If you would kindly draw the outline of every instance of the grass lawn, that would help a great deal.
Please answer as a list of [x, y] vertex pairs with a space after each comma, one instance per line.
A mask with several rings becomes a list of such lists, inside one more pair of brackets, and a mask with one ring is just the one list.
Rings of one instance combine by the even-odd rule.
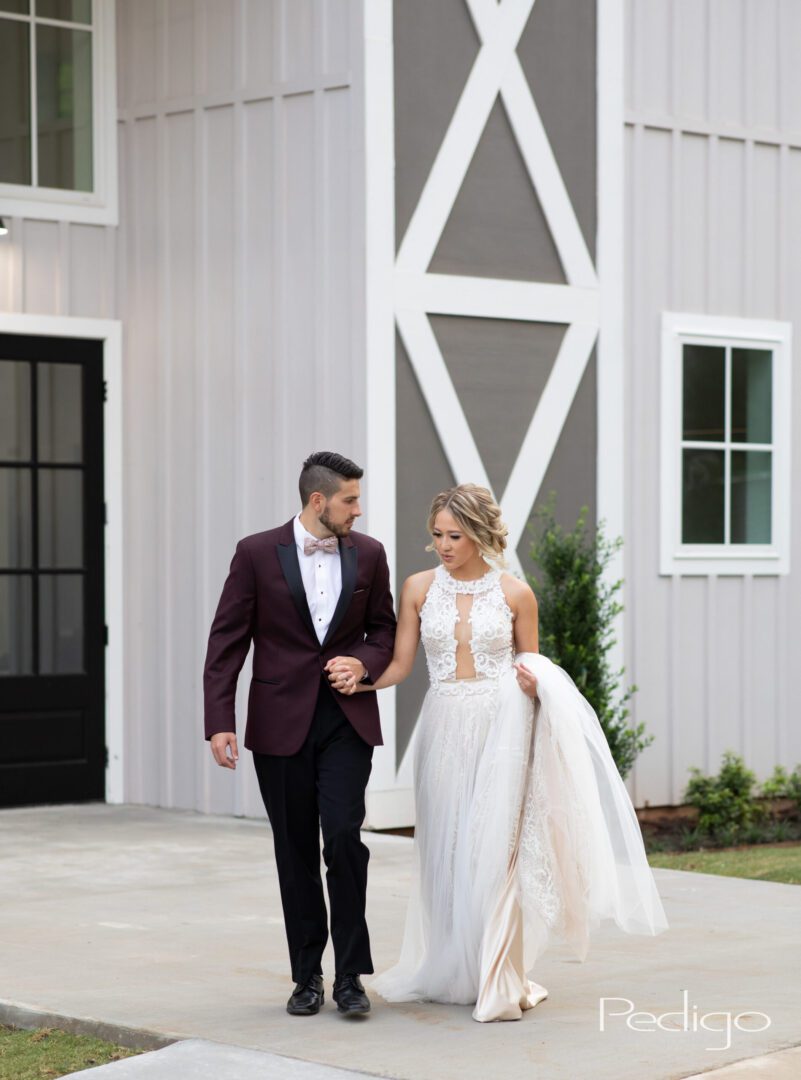
[[648, 859], [651, 866], [760, 880], [794, 884], [801, 884], [801, 844], [795, 841], [785, 843], [757, 845], [689, 852], [662, 852], [649, 854]]
[[0, 1080], [49, 1080], [83, 1069], [135, 1055], [141, 1051], [124, 1048], [93, 1037], [70, 1034], [61, 1030], [45, 1028], [33, 1031], [0, 1026]]

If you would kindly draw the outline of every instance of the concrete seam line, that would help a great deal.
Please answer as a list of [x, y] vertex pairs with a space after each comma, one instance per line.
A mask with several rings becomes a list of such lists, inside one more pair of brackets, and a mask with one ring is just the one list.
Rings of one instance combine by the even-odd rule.
[[12, 1027], [27, 1029], [46, 1027], [58, 1028], [73, 1034], [93, 1036], [125, 1047], [129, 1049], [150, 1050], [160, 1049], [176, 1042], [182, 1041], [182, 1037], [170, 1037], [143, 1029], [138, 1029], [106, 1022], [90, 1018], [74, 1017], [38, 1009], [4, 1000], [0, 1000], [0, 1023]]

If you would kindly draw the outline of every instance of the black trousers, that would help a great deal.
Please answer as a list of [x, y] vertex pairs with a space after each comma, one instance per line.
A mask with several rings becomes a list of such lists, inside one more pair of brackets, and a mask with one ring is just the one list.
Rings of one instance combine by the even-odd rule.
[[336, 974], [374, 972], [365, 913], [369, 849], [361, 842], [360, 829], [365, 817], [365, 790], [371, 772], [373, 748], [360, 737], [345, 716], [327, 679], [323, 677], [310, 731], [299, 752], [288, 757], [253, 753], [262, 798], [271, 824], [293, 980], [299, 983], [322, 971], [321, 958], [328, 940], [328, 920], [322, 885], [319, 838], [322, 833]]

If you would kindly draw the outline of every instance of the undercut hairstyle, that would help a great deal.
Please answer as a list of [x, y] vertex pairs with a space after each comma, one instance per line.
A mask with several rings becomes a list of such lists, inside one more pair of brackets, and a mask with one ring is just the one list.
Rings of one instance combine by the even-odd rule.
[[349, 459], [335, 452], [318, 451], [312, 454], [304, 461], [299, 480], [299, 490], [302, 506], [306, 507], [313, 492], [320, 492], [327, 499], [336, 493], [344, 480], [361, 479], [364, 470]]
[[[507, 566], [504, 554], [507, 544], [508, 529], [502, 519], [500, 508], [487, 488], [471, 483], [464, 483], [437, 494], [432, 502], [427, 525], [429, 533], [433, 533], [437, 516], [443, 509], [451, 513], [463, 534], [475, 543], [481, 556], [489, 562], [501, 567]], [[425, 550], [431, 551], [435, 548], [432, 542]]]

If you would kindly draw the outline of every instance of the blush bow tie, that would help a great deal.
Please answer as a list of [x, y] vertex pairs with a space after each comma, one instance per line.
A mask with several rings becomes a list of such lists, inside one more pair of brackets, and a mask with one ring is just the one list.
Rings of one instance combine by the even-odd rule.
[[333, 536], [322, 539], [315, 539], [308, 537], [304, 537], [304, 555], [310, 555], [319, 550], [328, 553], [337, 553], [339, 545], [337, 536]]

